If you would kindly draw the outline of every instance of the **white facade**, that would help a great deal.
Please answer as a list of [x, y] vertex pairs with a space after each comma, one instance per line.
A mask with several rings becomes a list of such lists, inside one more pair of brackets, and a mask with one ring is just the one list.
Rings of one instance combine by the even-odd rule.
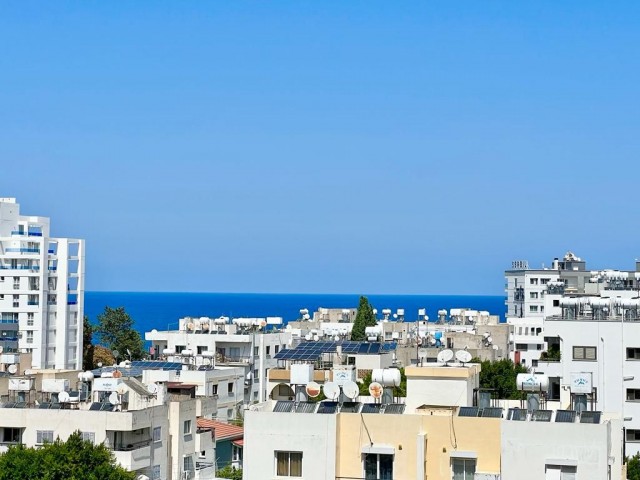
[[601, 480], [620, 479], [622, 470], [621, 459], [621, 424], [619, 420], [609, 420], [599, 424], [528, 422], [503, 421], [501, 425], [501, 473], [503, 479], [534, 480], [560, 480], [567, 478], [586, 480]]
[[275, 461], [274, 452], [301, 452], [302, 474], [305, 480], [323, 480], [336, 478], [336, 415], [326, 415], [310, 413], [301, 413], [297, 414], [254, 411], [248, 410], [245, 415], [245, 432], [244, 436], [245, 450], [243, 462], [243, 479], [278, 478], [274, 469]]
[[32, 354], [32, 364], [22, 368], [34, 368], [79, 369], [82, 365], [82, 323], [84, 308], [84, 240], [50, 237], [50, 222], [48, 218], [20, 215], [19, 206], [13, 198], [0, 198], [0, 325], [0, 344], [5, 352], [27, 352]]
[[[193, 363], [197, 365], [206, 365], [212, 362], [217, 366], [241, 367], [244, 371], [245, 384], [242, 389], [242, 393], [234, 391], [236, 398], [245, 403], [264, 401], [268, 396], [267, 370], [277, 366], [277, 362], [273, 357], [281, 350], [289, 345], [292, 334], [279, 331], [268, 333], [261, 332], [259, 328], [244, 328], [242, 321], [259, 321], [267, 319], [235, 319], [231, 323], [227, 318], [223, 324], [218, 319], [202, 318], [197, 319], [187, 318], [179, 319], [179, 330], [167, 331], [153, 331], [145, 333], [145, 339], [151, 342], [157, 357], [161, 357], [171, 361]], [[185, 351], [190, 355], [185, 355]]]

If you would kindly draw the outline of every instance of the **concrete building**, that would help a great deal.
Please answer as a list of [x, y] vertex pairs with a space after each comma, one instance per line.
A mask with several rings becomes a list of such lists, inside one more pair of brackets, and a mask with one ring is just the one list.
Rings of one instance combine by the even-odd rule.
[[268, 397], [267, 384], [267, 371], [277, 366], [274, 356], [291, 343], [291, 334], [278, 330], [282, 323], [282, 319], [278, 317], [254, 318], [237, 318], [230, 320], [227, 316], [214, 319], [206, 317], [196, 318], [185, 317], [179, 320], [178, 330], [158, 331], [145, 332], [145, 339], [152, 342], [153, 357], [200, 366], [215, 363], [216, 367], [222, 366], [237, 367], [244, 369], [244, 384], [241, 389], [232, 391], [234, 397], [245, 403], [263, 401]]
[[378, 479], [457, 480], [539, 479], [620, 480], [623, 474], [620, 421], [597, 412], [580, 416], [573, 412], [542, 410], [533, 411], [472, 406], [480, 369], [479, 365], [439, 364], [426, 367], [407, 367], [407, 395], [405, 403], [373, 403], [369, 397], [350, 402], [269, 401], [251, 406], [245, 416], [244, 463], [244, 479], [301, 477], [307, 480], [326, 480], [364, 478]]
[[0, 345], [4, 353], [29, 353], [31, 364], [22, 364], [22, 368], [80, 369], [82, 365], [82, 322], [84, 311], [84, 240], [50, 237], [50, 219], [45, 217], [21, 215], [19, 206], [14, 198], [0, 198]]

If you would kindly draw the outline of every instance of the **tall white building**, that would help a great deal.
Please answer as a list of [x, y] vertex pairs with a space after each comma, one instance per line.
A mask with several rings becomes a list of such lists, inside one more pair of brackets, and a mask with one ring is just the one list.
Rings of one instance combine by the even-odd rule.
[[50, 219], [45, 217], [20, 215], [20, 207], [14, 198], [0, 198], [0, 345], [5, 353], [31, 353], [32, 364], [21, 367], [68, 369], [80, 369], [82, 365], [82, 327], [84, 292], [84, 240], [64, 238], [51, 238], [50, 233]]

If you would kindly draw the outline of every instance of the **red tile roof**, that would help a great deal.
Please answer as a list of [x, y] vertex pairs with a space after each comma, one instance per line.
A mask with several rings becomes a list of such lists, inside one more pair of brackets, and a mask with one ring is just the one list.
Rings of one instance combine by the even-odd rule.
[[202, 418], [197, 418], [197, 428], [214, 428], [214, 438], [217, 442], [219, 440], [242, 439], [244, 433], [243, 428], [235, 425]]
[[244, 442], [243, 439], [238, 439], [240, 440], [235, 440], [232, 442], [234, 445], [243, 447]]

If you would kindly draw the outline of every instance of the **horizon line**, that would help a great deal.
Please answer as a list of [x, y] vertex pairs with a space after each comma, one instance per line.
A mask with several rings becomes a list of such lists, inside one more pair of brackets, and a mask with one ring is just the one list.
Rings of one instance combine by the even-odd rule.
[[127, 294], [131, 293], [152, 294], [203, 294], [226, 295], [325, 295], [348, 296], [460, 296], [469, 297], [473, 296], [496, 297], [503, 297], [504, 295], [481, 293], [464, 294], [428, 293], [354, 293], [318, 292], [243, 292], [187, 291], [141, 290], [85, 290], [85, 293], [120, 293]]

